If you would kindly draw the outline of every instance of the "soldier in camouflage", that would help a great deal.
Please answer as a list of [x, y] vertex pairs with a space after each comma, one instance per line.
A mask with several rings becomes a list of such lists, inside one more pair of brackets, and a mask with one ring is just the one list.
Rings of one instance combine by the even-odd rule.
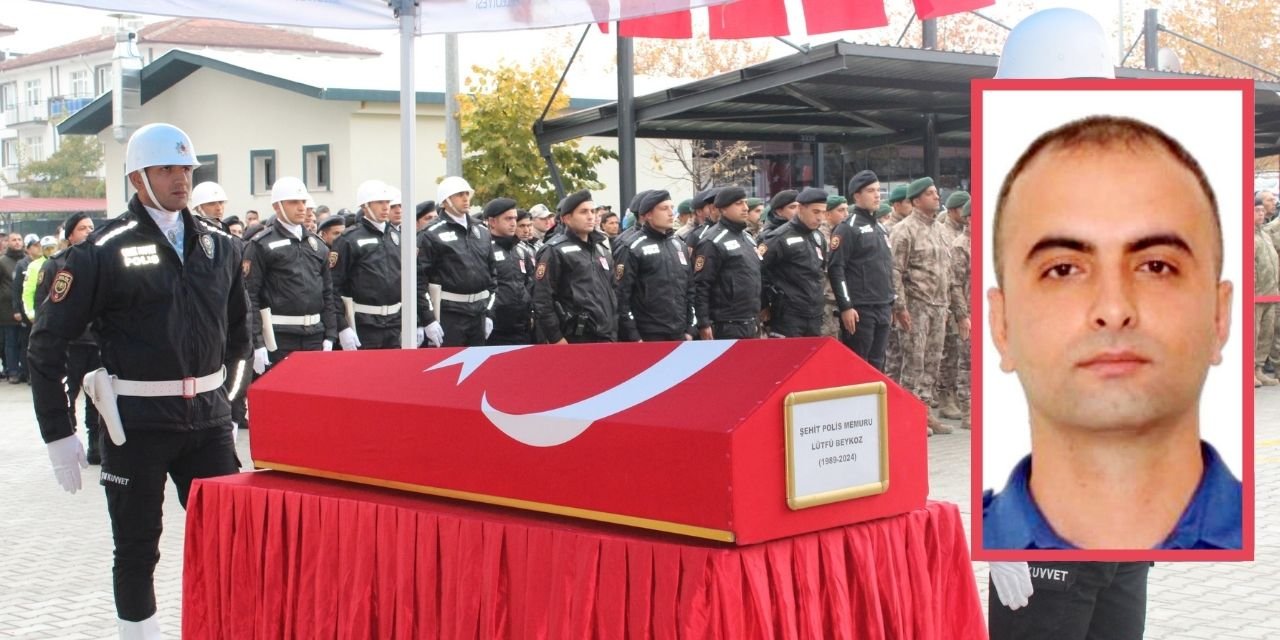
[[[963, 411], [957, 398], [958, 386], [958, 372], [960, 365], [962, 339], [958, 330], [953, 313], [949, 313], [945, 322], [946, 332], [944, 340], [943, 353], [934, 393], [940, 415], [947, 419], [961, 419], [967, 415], [967, 411]], [[945, 211], [939, 214], [937, 226], [949, 251], [953, 249], [956, 238], [965, 236], [966, 224], [962, 209], [971, 199], [966, 191], [955, 191], [946, 200]], [[953, 280], [952, 289], [957, 284]]]
[[[966, 201], [961, 208], [962, 218], [965, 223], [964, 231], [952, 241], [950, 252], [950, 313], [957, 330], [957, 372], [955, 378], [954, 399], [962, 419], [961, 428], [970, 429], [970, 392], [971, 358], [970, 344], [971, 330], [970, 298], [971, 292], [971, 227], [968, 223], [971, 215], [971, 201]], [[945, 405], [942, 411], [944, 417], [948, 417]]]
[[[893, 225], [909, 216], [911, 212], [910, 203], [906, 201], [907, 185], [900, 185], [890, 191], [887, 205], [890, 209], [890, 213], [881, 218], [881, 224], [887, 232], [891, 232]], [[886, 355], [886, 364], [885, 373], [892, 379], [901, 384], [903, 354], [900, 345], [900, 329], [895, 321], [890, 331]]]
[[[1280, 294], [1280, 259], [1272, 239], [1268, 234], [1263, 232], [1263, 221], [1266, 216], [1262, 198], [1256, 198], [1254, 210], [1254, 282], [1255, 296], [1270, 296]], [[1254, 304], [1255, 338], [1255, 386], [1273, 386], [1280, 383], [1263, 371], [1263, 365], [1273, 344], [1276, 312], [1274, 303]]]
[[[819, 229], [830, 247], [831, 231], [848, 217], [849, 209], [847, 198], [836, 195], [828, 196], [826, 212], [823, 216]], [[824, 277], [824, 305], [821, 335], [839, 339], [840, 329], [839, 310], [829, 280]]]

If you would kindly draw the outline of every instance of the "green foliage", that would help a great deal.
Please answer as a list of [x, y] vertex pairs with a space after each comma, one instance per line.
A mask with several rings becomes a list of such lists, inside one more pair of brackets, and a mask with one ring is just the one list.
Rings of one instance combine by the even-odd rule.
[[[464, 176], [475, 190], [474, 201], [481, 204], [495, 197], [513, 197], [523, 209], [539, 203], [555, 207], [556, 197], [549, 170], [539, 152], [533, 132], [533, 126], [549, 99], [559, 77], [559, 68], [553, 60], [544, 59], [529, 69], [502, 64], [492, 69], [476, 67], [465, 83], [467, 92], [458, 97], [461, 138], [466, 154], [463, 160]], [[617, 158], [616, 152], [593, 146], [583, 149], [577, 140], [552, 146], [552, 152], [567, 194], [582, 189], [601, 189], [604, 185], [599, 180], [596, 169], [603, 160]], [[569, 97], [562, 87], [549, 112], [553, 114], [568, 107]]]
[[19, 170], [18, 179], [12, 186], [30, 197], [100, 198], [106, 195], [105, 181], [95, 175], [102, 163], [103, 153], [101, 145], [94, 136], [62, 136], [60, 148], [45, 160], [24, 162]]

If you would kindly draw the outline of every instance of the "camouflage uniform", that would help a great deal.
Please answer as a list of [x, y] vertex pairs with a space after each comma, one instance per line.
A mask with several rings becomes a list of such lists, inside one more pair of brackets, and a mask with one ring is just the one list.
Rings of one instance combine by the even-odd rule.
[[[1255, 245], [1254, 268], [1254, 296], [1277, 295], [1280, 291], [1280, 258], [1270, 236], [1255, 227], [1254, 240]], [[1270, 384], [1275, 381], [1262, 372], [1262, 367], [1273, 344], [1275, 327], [1276, 304], [1272, 303], [1254, 304], [1255, 340], [1255, 387], [1264, 382]]]
[[893, 226], [890, 237], [894, 261], [893, 278], [896, 297], [894, 304], [895, 314], [904, 309], [910, 314], [911, 330], [899, 332], [899, 343], [902, 359], [901, 385], [927, 404], [932, 399], [934, 384], [940, 362], [945, 329], [944, 325], [949, 296], [949, 247], [944, 244], [938, 226], [921, 214], [916, 214]]
[[[1270, 316], [1275, 316], [1270, 324], [1272, 331], [1267, 333], [1272, 338], [1263, 344], [1268, 345], [1263, 351], [1263, 358], [1256, 361], [1260, 366], [1265, 363], [1274, 368], [1280, 367], [1280, 340], [1276, 340], [1280, 335], [1280, 326], [1276, 323], [1280, 321], [1280, 313], [1271, 313]], [[1263, 235], [1266, 236], [1274, 250], [1280, 251], [1280, 217], [1262, 226]], [[1255, 263], [1258, 258], [1255, 254]], [[1261, 243], [1256, 246], [1261, 247]], [[1276, 375], [1280, 375], [1279, 370]]]
[[[828, 278], [823, 277], [824, 285], [824, 302], [821, 335], [840, 340], [840, 324], [838, 306]], [[825, 215], [819, 228], [825, 239], [829, 248], [832, 228]]]
[[[960, 321], [971, 317], [969, 305], [971, 297], [971, 243], [968, 225], [953, 241], [950, 250], [950, 268], [949, 299], [951, 322], [957, 329]], [[957, 369], [955, 381], [955, 397], [962, 416], [962, 428], [969, 428], [970, 416], [971, 349], [970, 333], [962, 333], [957, 332]]]
[[[953, 313], [949, 312], [944, 324], [945, 334], [942, 358], [933, 397], [943, 403], [942, 399], [952, 397], [957, 392], [957, 372], [960, 365], [960, 345], [961, 341]], [[935, 225], [950, 253], [957, 237], [965, 236], [965, 225], [953, 223], [944, 210], [942, 219]], [[957, 419], [961, 416], [943, 410], [944, 417]], [[943, 405], [938, 408], [956, 409], [960, 408]], [[949, 270], [951, 263], [949, 258], [947, 263]]]

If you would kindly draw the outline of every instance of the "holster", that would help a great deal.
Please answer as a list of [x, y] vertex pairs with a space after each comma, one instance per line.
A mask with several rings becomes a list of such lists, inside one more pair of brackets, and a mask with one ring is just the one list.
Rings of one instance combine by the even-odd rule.
[[117, 395], [112, 384], [112, 377], [104, 367], [88, 372], [83, 378], [83, 388], [94, 404], [107, 429], [108, 434], [112, 442], [117, 446], [122, 446], [127, 441], [118, 410], [117, 401]]
[[274, 330], [271, 320], [272, 316], [270, 308], [261, 308], [260, 314], [262, 325], [261, 331], [264, 344], [269, 352], [273, 352], [277, 350], [277, 344], [275, 339]]

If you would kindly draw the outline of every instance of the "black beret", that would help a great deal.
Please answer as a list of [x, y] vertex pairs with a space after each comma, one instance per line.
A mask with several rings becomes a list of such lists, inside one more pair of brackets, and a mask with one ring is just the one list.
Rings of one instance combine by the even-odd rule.
[[243, 222], [238, 216], [232, 215], [221, 220], [222, 224], [224, 228], [228, 228], [234, 224], [239, 224], [243, 225]]
[[89, 217], [84, 211], [79, 211], [70, 215], [64, 225], [64, 238], [68, 239], [79, 222]]
[[723, 209], [739, 201], [747, 199], [747, 194], [744, 188], [734, 186], [730, 186], [719, 189], [714, 198], [714, 205], [718, 208]]
[[853, 176], [850, 180], [848, 187], [848, 195], [851, 196], [872, 183], [878, 182], [878, 178], [875, 173], [870, 170], [863, 170]]
[[796, 201], [802, 205], [806, 205], [818, 203], [826, 204], [828, 197], [827, 191], [813, 187], [805, 187], [796, 197]]
[[798, 194], [796, 190], [784, 190], [774, 195], [770, 203], [770, 209], [775, 211], [783, 208], [795, 202]]
[[692, 205], [695, 210], [713, 204], [719, 189], [712, 187], [704, 190], [695, 194], [692, 200]]
[[436, 203], [432, 200], [427, 200], [420, 203], [416, 206], [416, 218], [420, 219], [436, 210]]
[[338, 215], [334, 215], [326, 218], [318, 224], [318, 230], [323, 230], [333, 226], [341, 225], [345, 226], [345, 220], [344, 216]]
[[650, 193], [650, 190], [644, 190], [635, 194], [628, 207], [629, 210], [636, 213], [641, 212], [639, 208], [646, 194]]
[[670, 193], [665, 190], [651, 190], [645, 192], [645, 197], [638, 203], [639, 209], [635, 211], [639, 215], [644, 215], [651, 212], [656, 206], [665, 201], [672, 199]]
[[559, 215], [563, 216], [571, 213], [582, 204], [592, 199], [591, 193], [587, 190], [582, 190], [567, 196], [561, 200], [557, 207], [557, 211]]
[[517, 208], [517, 204], [515, 200], [509, 198], [499, 197], [490, 201], [484, 206], [483, 213], [483, 218], [491, 218], [499, 216], [508, 211]]

